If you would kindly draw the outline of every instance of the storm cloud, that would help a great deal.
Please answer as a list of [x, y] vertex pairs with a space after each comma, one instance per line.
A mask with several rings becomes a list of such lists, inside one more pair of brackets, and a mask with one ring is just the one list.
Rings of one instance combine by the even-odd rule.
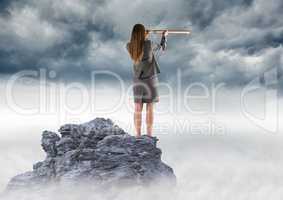
[[[232, 86], [237, 86], [245, 83], [258, 76], [264, 72], [275, 67], [281, 69], [283, 65], [283, 51], [282, 47], [283, 39], [283, 2], [279, 0], [266, 1], [262, 0], [213, 0], [209, 1], [203, 0], [149, 1], [111, 0], [107, 1], [97, 0], [46, 0], [40, 1], [32, 0], [14, 1], [1, 1], [0, 18], [0, 75], [8, 77], [14, 73], [24, 69], [32, 69], [36, 70], [42, 68], [55, 71], [59, 80], [70, 81], [75, 80], [88, 81], [90, 72], [97, 69], [109, 70], [116, 73], [126, 80], [130, 80], [132, 73], [132, 63], [125, 48], [125, 44], [129, 39], [132, 26], [136, 23], [143, 23], [146, 27], [175, 28], [187, 27], [193, 30], [191, 36], [168, 36], [168, 49], [158, 58], [161, 68], [160, 79], [173, 84], [177, 81], [175, 76], [177, 69], [181, 71], [185, 81], [209, 81], [224, 82]], [[154, 41], [159, 42], [159, 36], [151, 36]]]

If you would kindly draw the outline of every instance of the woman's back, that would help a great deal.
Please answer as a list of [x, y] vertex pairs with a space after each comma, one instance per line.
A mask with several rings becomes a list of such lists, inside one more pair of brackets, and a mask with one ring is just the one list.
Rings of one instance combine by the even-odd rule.
[[[149, 39], [145, 39], [144, 43], [144, 47], [143, 54], [141, 61], [133, 65], [134, 71], [134, 76], [138, 78], [148, 78], [161, 72], [160, 71], [159, 66], [155, 58], [154, 53], [153, 42]], [[127, 43], [127, 50], [129, 47], [129, 43]]]
[[153, 54], [152, 47], [152, 43], [150, 39], [146, 39], [144, 42], [144, 47], [143, 56], [141, 61], [144, 62], [142, 61], [147, 61], [151, 62], [152, 60]]

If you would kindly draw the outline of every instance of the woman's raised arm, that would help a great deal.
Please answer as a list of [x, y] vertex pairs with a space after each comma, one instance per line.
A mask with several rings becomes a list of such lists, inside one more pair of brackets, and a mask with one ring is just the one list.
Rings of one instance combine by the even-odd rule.
[[162, 34], [161, 40], [160, 43], [152, 42], [152, 49], [154, 53], [158, 53], [162, 48], [162, 51], [165, 51], [167, 46], [167, 38], [166, 36], [168, 35], [168, 31], [164, 31]]

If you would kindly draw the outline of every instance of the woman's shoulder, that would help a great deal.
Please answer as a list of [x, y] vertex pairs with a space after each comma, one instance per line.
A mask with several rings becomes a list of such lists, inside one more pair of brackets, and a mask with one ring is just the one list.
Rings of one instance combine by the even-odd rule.
[[144, 41], [145, 43], [144, 42], [145, 46], [151, 47], [152, 45], [152, 41], [149, 39], [147, 39]]
[[153, 42], [149, 39], [145, 39], [145, 43], [150, 43]]

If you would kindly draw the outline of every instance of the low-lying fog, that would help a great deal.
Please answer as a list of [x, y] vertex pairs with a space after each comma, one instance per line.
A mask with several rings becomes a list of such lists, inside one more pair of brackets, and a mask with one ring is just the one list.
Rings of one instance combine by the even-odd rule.
[[[51, 197], [45, 194], [33, 194], [29, 199], [124, 199], [197, 199], [270, 199], [274, 200], [283, 198], [283, 172], [282, 167], [283, 161], [282, 128], [280, 122], [282, 118], [282, 107], [278, 106], [274, 115], [274, 109], [273, 98], [269, 101], [261, 101], [260, 95], [251, 97], [246, 103], [250, 113], [243, 110], [239, 97], [239, 91], [225, 90], [215, 98], [215, 102], [210, 99], [198, 99], [190, 100], [190, 105], [179, 110], [176, 108], [177, 102], [173, 102], [172, 111], [168, 99], [156, 104], [155, 123], [154, 133], [159, 139], [158, 145], [163, 151], [162, 160], [172, 167], [177, 177], [177, 186], [171, 190], [165, 189], [161, 187], [137, 188], [115, 192], [110, 189], [102, 193], [95, 193], [77, 188], [77, 190], [60, 189], [56, 196]], [[40, 146], [41, 131], [46, 130], [57, 131], [60, 125], [69, 122], [78, 123], [88, 121], [96, 117], [103, 117], [110, 118], [116, 123], [134, 136], [132, 113], [130, 100], [124, 100], [124, 104], [108, 113], [98, 112], [89, 112], [88, 105], [77, 112], [71, 112], [82, 105], [82, 100], [75, 90], [66, 97], [69, 108], [59, 109], [65, 102], [54, 100], [49, 107], [42, 111], [35, 110], [33, 114], [24, 114], [8, 105], [6, 97], [0, 99], [1, 110], [0, 127], [0, 191], [4, 190], [6, 185], [10, 178], [18, 174], [32, 169], [33, 163], [44, 159], [44, 153]], [[15, 92], [14, 96], [16, 101], [21, 104], [22, 108], [38, 108], [31, 92], [27, 92], [28, 88], [21, 88]], [[97, 94], [96, 107], [105, 108], [112, 106], [115, 100], [112, 92], [102, 92]], [[265, 120], [261, 116], [261, 112], [267, 108], [272, 110], [265, 113], [270, 116]], [[274, 125], [275, 118], [278, 112], [278, 130]], [[17, 199], [24, 199], [19, 193]], [[283, 105], [280, 100], [278, 105]], [[176, 100], [177, 96], [171, 97]]]

